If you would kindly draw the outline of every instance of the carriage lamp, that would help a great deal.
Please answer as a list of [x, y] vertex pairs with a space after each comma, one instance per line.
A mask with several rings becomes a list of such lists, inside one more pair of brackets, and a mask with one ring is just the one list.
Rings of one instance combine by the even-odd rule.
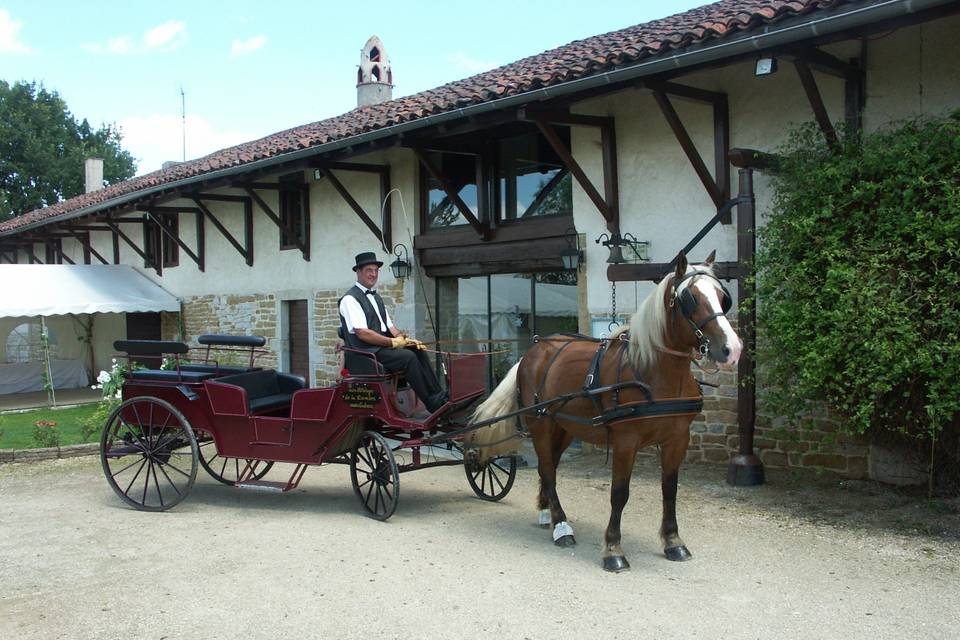
[[583, 253], [579, 245], [579, 236], [574, 228], [570, 227], [567, 231], [565, 238], [568, 246], [559, 253], [565, 270], [578, 270], [583, 260]]
[[390, 268], [393, 274], [396, 279], [404, 279], [409, 276], [412, 270], [412, 266], [409, 260], [409, 255], [405, 246], [403, 243], [395, 245], [393, 253], [398, 258], [390, 264]]
[[771, 56], [764, 56], [757, 60], [755, 68], [755, 76], [764, 76], [773, 74], [778, 70], [777, 59]]
[[[608, 264], [620, 264], [628, 262], [630, 260], [637, 260], [643, 262], [649, 262], [649, 241], [641, 241], [628, 232], [622, 235], [614, 231], [609, 237], [606, 233], [601, 234], [594, 243], [601, 244], [610, 250], [610, 254], [607, 260]], [[633, 257], [625, 257], [623, 253], [623, 247], [628, 247], [633, 254]]]

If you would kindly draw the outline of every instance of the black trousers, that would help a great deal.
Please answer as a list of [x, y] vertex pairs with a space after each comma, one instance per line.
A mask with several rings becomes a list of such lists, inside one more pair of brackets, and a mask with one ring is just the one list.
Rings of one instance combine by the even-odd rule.
[[425, 352], [419, 350], [406, 348], [399, 349], [391, 348], [382, 348], [375, 354], [378, 360], [389, 373], [402, 372], [417, 395], [424, 404], [428, 405], [431, 398], [435, 397], [441, 390], [429, 358]]

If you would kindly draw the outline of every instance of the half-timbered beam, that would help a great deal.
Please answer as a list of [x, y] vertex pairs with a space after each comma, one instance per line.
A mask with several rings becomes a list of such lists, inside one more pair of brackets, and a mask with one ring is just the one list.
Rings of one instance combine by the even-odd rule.
[[[299, 240], [295, 231], [290, 227], [282, 222], [280, 218], [252, 188], [244, 187], [245, 191], [261, 210], [286, 236], [301, 252], [304, 260], [309, 261], [310, 257], [309, 246]], [[303, 215], [309, 215], [309, 211], [304, 210]]]
[[609, 225], [615, 221], [611, 208], [593, 184], [554, 129], [549, 123], [543, 120], [534, 120], [535, 123], [547, 141], [560, 158], [564, 165], [574, 177]]
[[382, 232], [367, 214], [363, 208], [353, 197], [332, 171], [328, 169], [320, 168], [319, 170], [328, 180], [341, 197], [375, 236], [382, 246], [386, 246]]
[[[85, 234], [76, 232], [72, 227], [68, 227], [67, 232], [78, 242], [82, 245], [87, 252], [95, 257], [103, 264], [110, 264], [92, 245], [89, 238], [89, 233]], [[105, 226], [104, 229], [108, 229]]]
[[836, 132], [831, 122], [815, 79], [808, 63], [804, 59], [798, 58], [793, 61], [805, 93], [812, 109], [816, 120], [829, 146], [836, 149], [839, 144]]
[[253, 266], [252, 223], [252, 204], [250, 198], [240, 197], [240, 202], [244, 204], [244, 216], [245, 242], [243, 247], [230, 232], [216, 217], [202, 201], [201, 198], [208, 199], [206, 194], [198, 194], [191, 198], [197, 205], [203, 217], [211, 222], [244, 259], [248, 266]]
[[441, 188], [449, 199], [474, 230], [480, 237], [486, 239], [489, 235], [489, 230], [487, 226], [481, 223], [461, 198], [458, 193], [453, 190], [447, 180], [442, 176], [437, 168], [422, 149], [414, 148], [414, 153], [423, 167], [424, 167], [434, 180], [438, 182]]
[[[147, 214], [156, 224], [160, 231], [179, 246], [197, 265], [200, 271], [204, 272], [204, 261], [195, 253], [180, 239], [178, 234], [174, 233], [164, 225], [156, 215], [154, 209], [149, 209]], [[202, 238], [198, 238], [198, 251], [202, 253], [199, 242]]]
[[162, 276], [162, 262], [160, 256], [152, 259], [134, 242], [121, 230], [119, 226], [112, 221], [104, 221], [114, 232], [118, 236], [125, 242], [144, 260], [145, 264], [153, 268], [156, 272], [158, 276]]

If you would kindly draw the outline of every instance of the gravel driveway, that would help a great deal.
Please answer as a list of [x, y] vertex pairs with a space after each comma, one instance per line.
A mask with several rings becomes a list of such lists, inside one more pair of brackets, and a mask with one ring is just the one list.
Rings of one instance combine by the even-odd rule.
[[299, 490], [283, 495], [241, 491], [218, 484], [201, 472], [190, 496], [170, 513], [143, 513], [126, 508], [107, 486], [96, 458], [0, 465], [0, 638], [148, 638], [586, 638], [959, 638], [960, 626], [960, 501], [909, 498], [873, 483], [840, 481], [833, 477], [770, 471], [767, 486], [743, 490], [725, 486], [723, 466], [689, 465], [682, 470], [678, 511], [681, 532], [695, 559], [683, 564], [663, 560], [657, 537], [660, 507], [657, 467], [647, 459], [639, 461], [623, 522], [624, 548], [633, 570], [616, 576], [599, 567], [602, 537], [608, 514], [608, 475], [603, 456], [582, 456], [561, 465], [560, 494], [580, 544], [572, 551], [552, 546], [548, 532], [535, 526], [536, 471], [522, 468], [511, 495], [494, 505], [473, 498], [460, 467], [447, 467], [402, 475], [399, 508], [385, 524], [363, 517], [344, 466], [309, 469]]

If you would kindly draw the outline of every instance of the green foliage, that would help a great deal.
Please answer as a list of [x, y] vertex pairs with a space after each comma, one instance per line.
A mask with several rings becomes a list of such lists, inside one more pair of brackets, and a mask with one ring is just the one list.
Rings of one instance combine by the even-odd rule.
[[761, 374], [769, 409], [796, 421], [815, 404], [823, 403], [846, 419], [842, 429], [859, 433], [891, 432], [934, 438], [945, 427], [958, 424], [960, 397], [955, 388], [960, 378], [960, 110], [945, 118], [908, 121], [860, 140], [847, 140], [836, 153], [828, 149], [812, 126], [796, 131], [783, 153], [785, 158], [774, 181], [774, 210], [760, 236], [756, 263]]
[[33, 440], [37, 447], [42, 448], [47, 448], [58, 447], [61, 441], [60, 434], [57, 428], [58, 424], [56, 421], [40, 420], [35, 422], [32, 434]]
[[78, 122], [59, 95], [35, 83], [19, 82], [10, 84], [0, 79], [0, 221], [84, 193], [84, 159], [91, 157], [104, 158], [104, 178], [108, 185], [134, 176], [135, 163], [131, 155], [120, 147], [121, 134], [113, 125], [103, 125], [98, 129], [93, 129], [86, 119]]
[[79, 422], [80, 426], [80, 435], [82, 442], [93, 442], [99, 440], [99, 435], [112, 411], [122, 402], [114, 398], [110, 399], [105, 399], [96, 405], [96, 409], [87, 416], [82, 418]]

